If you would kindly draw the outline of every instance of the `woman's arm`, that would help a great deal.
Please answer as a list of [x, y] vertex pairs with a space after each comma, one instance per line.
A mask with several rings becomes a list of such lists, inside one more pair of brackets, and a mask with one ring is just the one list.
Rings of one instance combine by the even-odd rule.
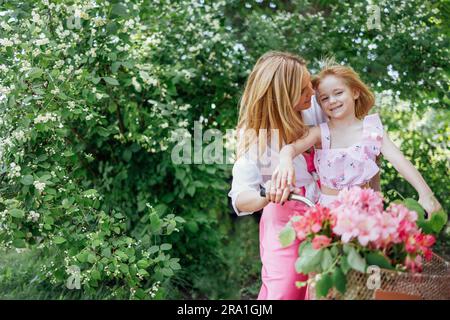
[[239, 194], [236, 199], [236, 203], [235, 204], [238, 210], [244, 212], [255, 212], [260, 210], [266, 206], [269, 202], [269, 200], [260, 196], [259, 192], [252, 190], [248, 190], [250, 191], [244, 191]]
[[441, 206], [434, 196], [432, 191], [425, 181], [420, 173], [396, 146], [388, 136], [387, 132], [385, 132], [383, 138], [381, 150], [382, 154], [407, 181], [415, 188], [419, 195], [419, 202], [424, 209], [430, 214], [441, 209]]
[[231, 190], [228, 194], [231, 198], [232, 205], [237, 215], [240, 216], [248, 215], [260, 210], [268, 204], [271, 199], [275, 197], [275, 190], [271, 190], [270, 181], [265, 185], [266, 189], [266, 198], [260, 197], [260, 187], [263, 183], [263, 179], [260, 170], [254, 162], [245, 156], [243, 156], [237, 159], [233, 167], [233, 177]]

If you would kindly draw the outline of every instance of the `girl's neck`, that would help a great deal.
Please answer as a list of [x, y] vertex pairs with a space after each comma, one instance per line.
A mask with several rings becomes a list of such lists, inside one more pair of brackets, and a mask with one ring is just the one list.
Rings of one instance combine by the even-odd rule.
[[331, 126], [338, 129], [347, 128], [360, 121], [356, 116], [352, 115], [341, 119], [332, 118], [331, 117], [329, 123], [330, 121]]

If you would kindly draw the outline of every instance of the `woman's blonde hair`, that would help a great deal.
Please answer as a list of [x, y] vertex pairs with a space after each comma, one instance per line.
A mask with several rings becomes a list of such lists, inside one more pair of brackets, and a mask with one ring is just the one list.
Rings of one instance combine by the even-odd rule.
[[295, 105], [299, 102], [304, 84], [302, 84], [303, 76], [307, 73], [306, 62], [300, 57], [289, 53], [272, 51], [261, 56], [248, 77], [240, 103], [239, 118], [237, 128], [239, 133], [237, 157], [247, 152], [251, 144], [257, 142], [259, 154], [264, 151], [267, 146], [267, 139], [272, 139], [271, 130], [277, 128], [279, 148], [284, 143], [290, 143], [304, 136], [307, 131], [307, 126], [305, 126], [300, 112], [294, 110]]
[[[332, 58], [328, 58], [321, 62], [322, 68], [318, 75], [313, 78], [312, 82], [314, 89], [317, 89], [321, 81], [327, 76], [331, 75], [342, 78], [348, 87], [353, 90], [357, 90], [359, 93], [359, 97], [355, 101], [355, 115], [359, 120], [365, 117], [373, 106], [375, 102], [375, 98], [373, 93], [367, 85], [362, 81], [357, 73], [349, 66], [344, 66], [339, 64]], [[319, 98], [318, 100], [320, 104]]]

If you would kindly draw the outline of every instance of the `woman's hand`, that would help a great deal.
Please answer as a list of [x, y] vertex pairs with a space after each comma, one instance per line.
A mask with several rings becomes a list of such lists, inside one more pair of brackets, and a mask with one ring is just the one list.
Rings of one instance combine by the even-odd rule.
[[291, 185], [294, 185], [292, 176], [295, 176], [294, 168], [288, 165], [283, 167], [286, 169], [281, 169], [281, 167], [277, 167], [272, 176], [271, 185], [271, 198], [272, 202], [284, 204], [288, 197], [291, 191]]
[[442, 209], [441, 205], [432, 193], [430, 194], [424, 195], [420, 195], [418, 200], [419, 204], [423, 207], [428, 214], [428, 218], [426, 219], [430, 219], [432, 214]]

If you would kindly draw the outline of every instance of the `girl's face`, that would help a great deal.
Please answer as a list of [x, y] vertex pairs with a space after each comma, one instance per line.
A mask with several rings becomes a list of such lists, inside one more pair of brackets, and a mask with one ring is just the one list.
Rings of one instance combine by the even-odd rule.
[[307, 70], [303, 76], [302, 83], [302, 87], [300, 101], [294, 106], [294, 110], [298, 111], [305, 110], [311, 107], [311, 98], [314, 93], [312, 86], [310, 74]]
[[340, 119], [355, 115], [355, 101], [359, 96], [359, 92], [353, 90], [348, 86], [346, 84], [342, 78], [333, 75], [329, 75], [322, 79], [317, 89], [318, 89], [317, 98], [325, 114], [331, 118]]

